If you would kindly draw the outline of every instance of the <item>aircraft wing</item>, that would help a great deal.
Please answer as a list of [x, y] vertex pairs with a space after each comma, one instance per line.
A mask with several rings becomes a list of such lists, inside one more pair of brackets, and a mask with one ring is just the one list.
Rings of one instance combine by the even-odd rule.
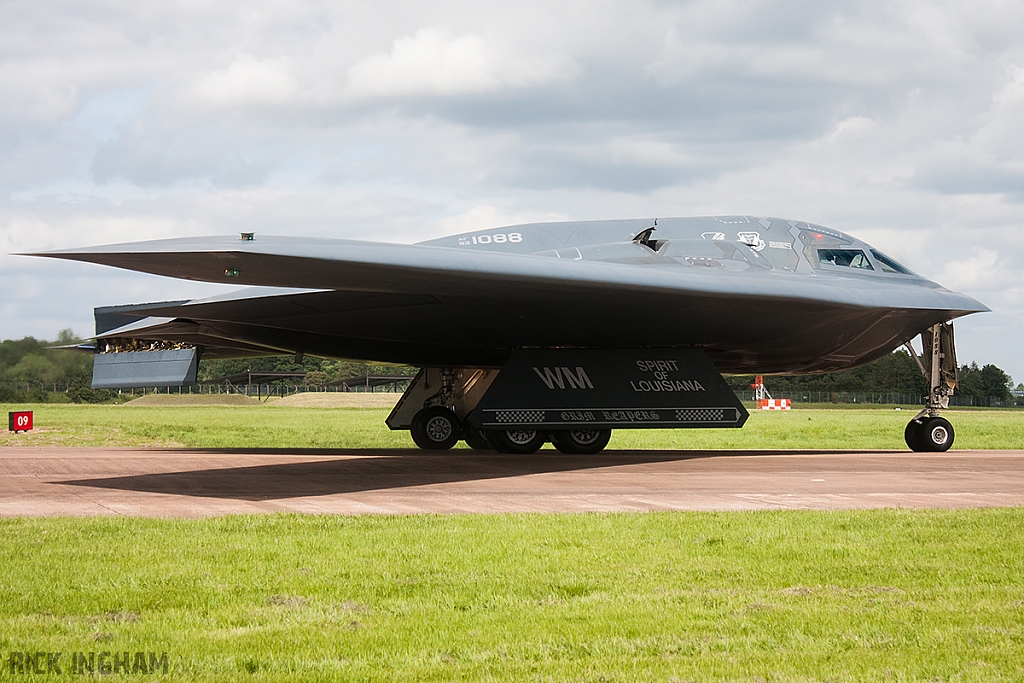
[[309, 238], [263, 237], [250, 241], [219, 237], [162, 240], [36, 253], [30, 255], [82, 261], [182, 279], [241, 285], [446, 296], [508, 294], [512, 287], [518, 292], [568, 290], [599, 296], [602, 291], [644, 293], [692, 292], [709, 297], [739, 296], [766, 299], [810, 299], [838, 304], [944, 310], [955, 316], [988, 309], [974, 299], [938, 288], [878, 286], [858, 279], [771, 277], [754, 279], [741, 274], [720, 273], [708, 278], [708, 272], [694, 269], [643, 267], [604, 261], [576, 260], [528, 254], [465, 250], [433, 246]]
[[[202, 347], [204, 339], [225, 354], [235, 347], [302, 351], [309, 354], [421, 365], [473, 367], [500, 366], [514, 347], [573, 347], [702, 346], [722, 372], [818, 372], [849, 367], [882, 355], [932, 324], [986, 308], [974, 300], [918, 278], [886, 279], [763, 270], [732, 271], [690, 266], [654, 255], [644, 264], [501, 251], [341, 240], [260, 236], [252, 241], [220, 237], [177, 239], [40, 253], [35, 255], [90, 262], [176, 278], [285, 289], [241, 292], [211, 299], [146, 308], [145, 315], [171, 318], [175, 329], [152, 330], [150, 338], [189, 340]], [[646, 253], [645, 248], [628, 242], [612, 247]]]

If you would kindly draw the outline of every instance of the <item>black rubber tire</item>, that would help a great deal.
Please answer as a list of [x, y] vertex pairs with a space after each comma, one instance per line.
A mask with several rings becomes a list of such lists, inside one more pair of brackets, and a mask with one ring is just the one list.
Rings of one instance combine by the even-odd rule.
[[949, 450], [953, 443], [955, 436], [954, 430], [949, 421], [941, 417], [930, 417], [922, 420], [922, 425], [918, 433], [918, 438], [923, 452], [944, 452]]
[[487, 434], [482, 430], [466, 425], [464, 428], [463, 439], [470, 448], [480, 451], [493, 451], [495, 450], [489, 439]]
[[518, 430], [494, 430], [488, 432], [488, 438], [498, 452], [506, 454], [531, 454], [537, 452], [546, 441], [546, 434], [541, 431], [520, 429]]
[[577, 429], [575, 430], [561, 430], [553, 432], [551, 439], [556, 449], [565, 454], [596, 454], [606, 447], [610, 439], [611, 429]]
[[921, 438], [923, 423], [917, 420], [911, 420], [907, 425], [905, 429], [905, 442], [912, 451], [917, 452], [921, 452], [925, 450]]
[[450, 449], [457, 443], [462, 433], [462, 427], [455, 413], [450, 409], [438, 406], [420, 410], [413, 418], [410, 430], [413, 440], [422, 450], [441, 451]]

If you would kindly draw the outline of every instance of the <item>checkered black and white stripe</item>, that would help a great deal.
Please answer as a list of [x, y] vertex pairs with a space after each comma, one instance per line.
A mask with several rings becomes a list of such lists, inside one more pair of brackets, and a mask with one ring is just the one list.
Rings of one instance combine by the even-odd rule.
[[720, 422], [724, 421], [724, 409], [720, 408], [693, 408], [691, 409], [682, 409], [676, 410], [676, 420], [684, 422]]
[[503, 411], [496, 411], [495, 420], [500, 423], [517, 424], [527, 424], [540, 423], [544, 422], [545, 416], [545, 412], [540, 410], [507, 410]]

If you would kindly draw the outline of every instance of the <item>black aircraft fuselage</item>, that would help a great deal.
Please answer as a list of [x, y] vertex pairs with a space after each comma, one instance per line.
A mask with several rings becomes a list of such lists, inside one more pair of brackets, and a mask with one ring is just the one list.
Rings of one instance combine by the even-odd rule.
[[133, 308], [129, 321], [149, 315], [150, 321], [126, 330], [103, 330], [102, 335], [178, 341], [202, 347], [208, 357], [290, 352], [424, 366], [500, 367], [516, 347], [626, 348], [700, 346], [722, 373], [807, 373], [839, 370], [875, 360], [934, 324], [987, 308], [970, 298], [947, 290], [916, 275], [863, 242], [839, 232], [803, 222], [734, 216], [657, 220], [650, 219], [521, 225], [446, 237], [414, 245], [284, 237], [178, 239], [38, 254], [91, 262], [184, 279], [245, 284], [259, 287], [209, 299]]

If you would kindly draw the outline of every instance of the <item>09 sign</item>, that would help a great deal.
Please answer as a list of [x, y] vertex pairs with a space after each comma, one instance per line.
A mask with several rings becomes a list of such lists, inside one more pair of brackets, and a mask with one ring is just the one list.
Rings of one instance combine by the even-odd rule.
[[14, 412], [9, 412], [9, 431], [15, 432], [28, 431], [33, 429], [33, 415], [32, 411], [18, 411]]

